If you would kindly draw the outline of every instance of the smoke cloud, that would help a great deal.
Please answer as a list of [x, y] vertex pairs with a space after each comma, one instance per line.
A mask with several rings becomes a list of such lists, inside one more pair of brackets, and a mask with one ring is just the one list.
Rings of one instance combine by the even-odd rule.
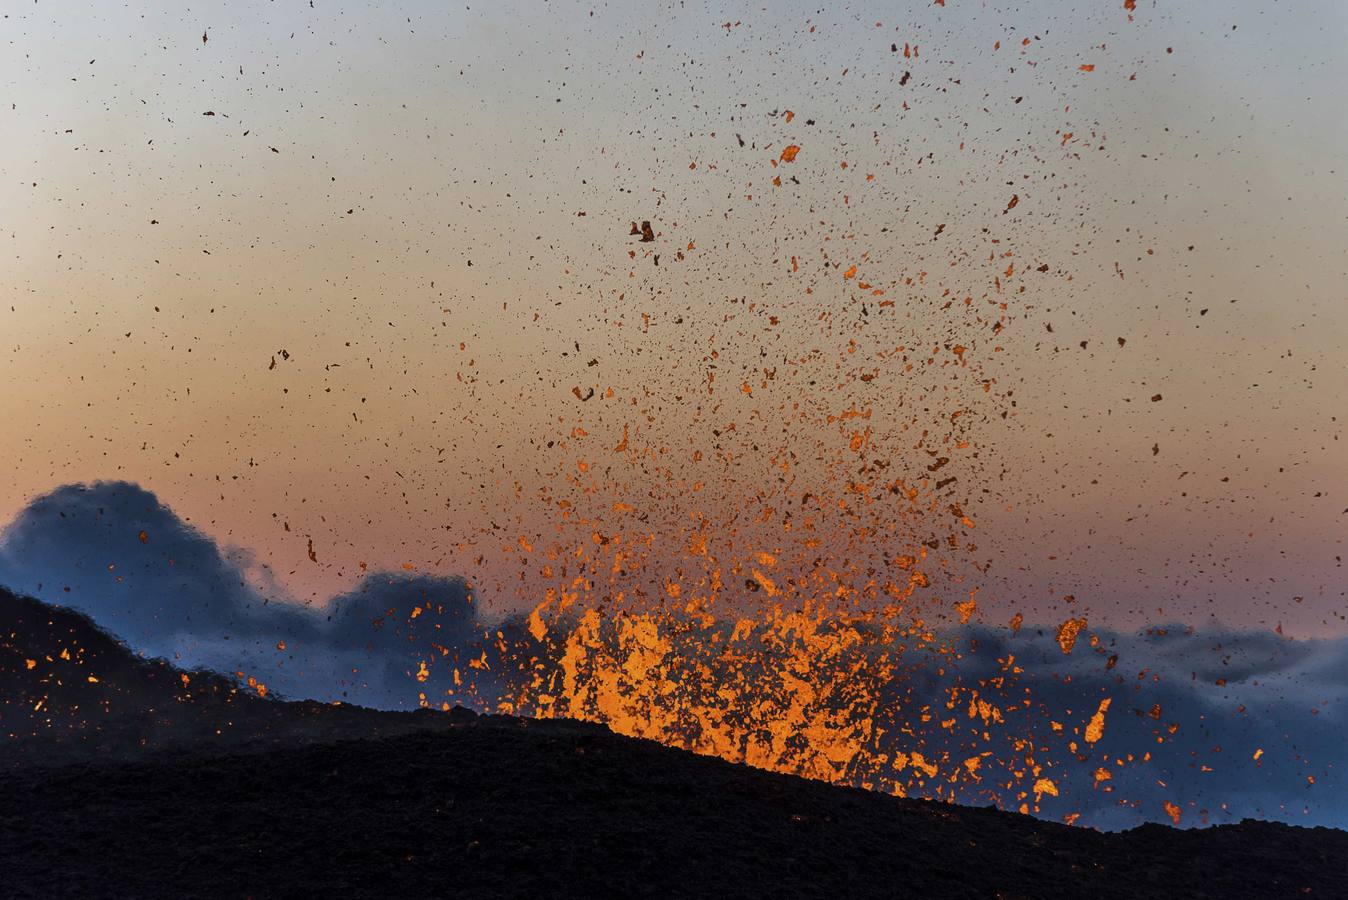
[[453, 654], [473, 640], [477, 624], [471, 593], [461, 580], [382, 572], [370, 573], [356, 589], [315, 608], [271, 596], [244, 575], [252, 562], [239, 552], [225, 553], [208, 537], [180, 519], [151, 492], [125, 481], [64, 486], [31, 502], [0, 535], [0, 584], [48, 602], [81, 611], [138, 652], [189, 668], [201, 667], [252, 677], [284, 697], [345, 701], [387, 709], [417, 708], [419, 691], [442, 697], [452, 681]]

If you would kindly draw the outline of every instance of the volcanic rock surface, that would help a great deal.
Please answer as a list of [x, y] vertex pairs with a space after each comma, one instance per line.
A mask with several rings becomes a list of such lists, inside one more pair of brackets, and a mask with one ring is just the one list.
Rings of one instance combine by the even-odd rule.
[[590, 724], [453, 713], [398, 713], [266, 699], [224, 677], [139, 659], [81, 615], [0, 592], [0, 881], [6, 896], [655, 896], [1236, 898], [1348, 897], [1348, 832], [1256, 822], [1189, 830], [1152, 825], [1107, 835], [1004, 812], [901, 799], [775, 774], [620, 736]]

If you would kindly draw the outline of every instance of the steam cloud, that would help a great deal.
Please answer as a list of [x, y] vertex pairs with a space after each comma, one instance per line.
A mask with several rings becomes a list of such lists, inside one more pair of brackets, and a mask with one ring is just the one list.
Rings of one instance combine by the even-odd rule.
[[[971, 652], [910, 673], [904, 704], [948, 709], [949, 688], [1004, 677], [1009, 656], [1019, 670], [1009, 691], [1028, 689], [1045, 720], [1079, 723], [1110, 699], [1103, 735], [1075, 763], [1054, 769], [1061, 796], [1046, 799], [1041, 813], [1054, 818], [1078, 811], [1081, 823], [1111, 829], [1170, 819], [1164, 804], [1177, 803], [1187, 824], [1230, 821], [1249, 816], [1305, 824], [1348, 825], [1342, 765], [1348, 764], [1344, 709], [1348, 694], [1348, 640], [1295, 641], [1271, 633], [1173, 625], [1151, 627], [1132, 634], [1095, 629], [1096, 644], [1064, 655], [1051, 629], [1023, 628], [1017, 633], [971, 625], [950, 637]], [[481, 652], [486, 625], [524, 636], [521, 622], [487, 623], [479, 618], [473, 595], [459, 579], [372, 572], [353, 590], [315, 609], [280, 598], [246, 553], [223, 550], [140, 487], [123, 481], [64, 486], [35, 500], [0, 534], [0, 583], [51, 603], [80, 610], [142, 654], [167, 658], [182, 666], [246, 673], [287, 697], [350, 701], [386, 709], [414, 708], [422, 692], [435, 706], [453, 684], [453, 672]], [[1016, 807], [1016, 797], [988, 779], [979, 786], [933, 783], [931, 795]], [[933, 721], [911, 726], [932, 752], [958, 754], [953, 738]], [[476, 681], [488, 696], [492, 685], [476, 670]], [[1096, 780], [1102, 766], [1112, 773], [1107, 781]], [[1144, 765], [1118, 763], [1146, 758]]]
[[[211, 539], [180, 519], [151, 492], [126, 482], [102, 482], [91, 485], [68, 485], [33, 500], [0, 535], [0, 583], [50, 603], [79, 610], [144, 656], [167, 658], [179, 666], [246, 674], [286, 697], [349, 702], [387, 709], [416, 708], [419, 665], [429, 666], [421, 690], [442, 697], [449, 675], [435, 646], [457, 649], [468, 645], [478, 627], [469, 590], [461, 580], [395, 573], [371, 573], [356, 589], [317, 608], [270, 597], [245, 572], [258, 569], [244, 551], [223, 552]], [[424, 610], [413, 618], [413, 606]]]

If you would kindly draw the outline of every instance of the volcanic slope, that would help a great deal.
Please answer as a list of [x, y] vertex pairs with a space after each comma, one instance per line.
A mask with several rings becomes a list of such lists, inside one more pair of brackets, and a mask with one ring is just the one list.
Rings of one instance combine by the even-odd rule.
[[621, 736], [590, 724], [453, 713], [394, 713], [271, 699], [221, 676], [139, 659], [81, 615], [0, 592], [0, 726], [5, 736], [0, 773], [0, 862], [6, 896], [282, 896], [339, 893], [344, 896], [823, 896], [1036, 898], [1069, 897], [1348, 897], [1348, 833], [1259, 822], [1186, 830], [1150, 825], [1119, 834], [1104, 834], [998, 811], [900, 799], [753, 769]]

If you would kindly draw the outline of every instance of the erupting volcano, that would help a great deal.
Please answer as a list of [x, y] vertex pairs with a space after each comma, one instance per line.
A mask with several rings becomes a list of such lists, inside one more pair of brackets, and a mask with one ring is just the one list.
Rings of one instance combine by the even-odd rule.
[[[428, 11], [320, 2], [89, 15], [63, 0], [8, 16], [6, 194], [5, 351], [8, 481], [0, 500], [0, 689], [6, 870], [15, 894], [551, 893], [987, 896], [1255, 896], [1348, 891], [1333, 860], [1344, 848], [1348, 630], [1342, 557], [1347, 316], [1335, 293], [1348, 267], [1348, 199], [1338, 190], [1348, 139], [1333, 85], [1348, 81], [1345, 10], [1079, 2], [1050, 10], [958, 0], [868, 8], [547, 5]], [[331, 819], [331, 869], [310, 819]], [[90, 821], [58, 854], [53, 835]]]

